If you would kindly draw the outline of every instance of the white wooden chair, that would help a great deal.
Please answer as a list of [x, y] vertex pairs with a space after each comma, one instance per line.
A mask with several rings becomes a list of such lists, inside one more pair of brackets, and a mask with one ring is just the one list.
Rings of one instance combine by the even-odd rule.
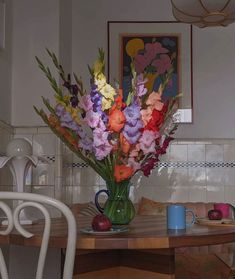
[[[50, 214], [48, 210], [45, 205], [51, 206], [59, 210], [65, 217], [67, 221], [68, 227], [68, 231], [67, 244], [64, 267], [63, 274], [63, 279], [72, 279], [73, 275], [73, 270], [76, 247], [76, 238], [77, 234], [76, 229], [76, 222], [73, 214], [67, 206], [61, 202], [55, 199], [45, 196], [37, 194], [28, 193], [10, 192], [0, 192], [0, 207], [4, 212], [8, 220], [7, 225], [0, 228], [0, 235], [6, 235], [10, 234], [14, 227], [21, 235], [27, 238], [33, 237], [33, 234], [25, 230], [25, 229], [20, 223], [19, 217], [21, 209], [28, 207], [34, 207], [38, 209], [44, 215], [45, 221], [44, 229], [42, 237], [42, 241], [39, 255], [37, 268], [36, 275], [35, 279], [42, 279], [49, 240], [50, 235], [51, 219]], [[0, 249], [0, 274], [2, 279], [9, 279], [7, 268], [3, 255], [1, 248]], [[16, 200], [20, 201], [13, 211], [6, 202], [10, 200]]]

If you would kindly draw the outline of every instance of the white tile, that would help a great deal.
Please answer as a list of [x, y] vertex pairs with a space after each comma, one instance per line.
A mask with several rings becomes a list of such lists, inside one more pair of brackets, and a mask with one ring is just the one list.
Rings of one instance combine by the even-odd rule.
[[72, 177], [73, 175], [72, 180], [72, 185], [75, 186], [80, 186], [81, 184], [81, 178], [82, 168], [75, 168], [74, 166], [72, 173]]
[[70, 205], [71, 204], [72, 204], [73, 187], [74, 186], [65, 186], [67, 187], [62, 187], [62, 201], [65, 203]]
[[190, 144], [189, 146], [188, 144], [188, 161], [196, 162], [200, 161], [204, 162], [205, 160], [205, 145], [201, 145], [201, 144], [194, 145]]
[[55, 155], [55, 160], [54, 164], [55, 174], [54, 172], [55, 177], [62, 177], [63, 163], [62, 159], [62, 155]]
[[53, 133], [50, 128], [45, 126], [46, 127], [38, 127], [37, 129], [37, 133], [40, 134], [46, 134]]
[[33, 186], [32, 188], [31, 186], [32, 192], [33, 193], [35, 193], [47, 196], [54, 197], [54, 186]]
[[224, 161], [227, 162], [235, 161], [235, 145], [227, 144], [225, 145], [224, 146]]
[[28, 140], [32, 146], [33, 139], [33, 135], [31, 134], [18, 134], [13, 136], [15, 137], [13, 138], [22, 138]]
[[220, 186], [208, 185], [207, 188], [207, 195], [206, 193], [207, 198], [207, 202], [224, 202], [225, 200], [225, 195], [224, 188], [225, 190], [224, 186]]
[[168, 168], [169, 180], [169, 185], [172, 186], [188, 186], [188, 169], [186, 168]]
[[153, 200], [162, 202], [171, 201], [174, 194], [174, 190], [176, 190], [172, 187], [160, 187], [162, 186], [156, 187], [145, 187], [142, 185], [141, 187], [134, 189], [134, 202], [140, 201], [139, 200], [143, 197], [145, 197]]
[[206, 160], [207, 162], [216, 161], [223, 161], [223, 145], [216, 144], [212, 144], [210, 145], [206, 145]]
[[73, 162], [76, 163], [84, 163], [84, 161], [74, 153], [73, 154]]
[[63, 154], [62, 159], [63, 157], [63, 163], [64, 165], [68, 165], [72, 166], [73, 160], [73, 154], [71, 153], [65, 153], [67, 154]]
[[206, 172], [205, 168], [189, 168], [188, 171], [188, 185], [191, 189], [191, 186], [197, 185], [200, 186], [205, 186], [206, 184]]
[[62, 196], [62, 177], [55, 177], [55, 198], [59, 200], [61, 200]]
[[227, 186], [231, 186], [235, 185], [235, 168], [224, 168], [224, 173], [223, 171], [224, 177], [224, 185]]
[[225, 202], [228, 203], [232, 203], [230, 204], [235, 205], [235, 184], [234, 182], [234, 186], [225, 187]]
[[[168, 185], [168, 179], [167, 179], [169, 175], [167, 172], [167, 168], [166, 167], [165, 172], [162, 172], [162, 176], [161, 178], [161, 173], [159, 173], [157, 168], [153, 169], [151, 174], [147, 177], [143, 175], [142, 175], [140, 183], [145, 187], [153, 187], [159, 185], [163, 185], [160, 183], [164, 183], [164, 185]], [[165, 179], [166, 177], [166, 181]]]
[[170, 150], [170, 160], [173, 161], [187, 161], [188, 156], [187, 155], [187, 145], [171, 145]]
[[224, 169], [222, 168], [206, 168], [206, 181], [207, 185], [212, 185], [217, 186], [224, 185]]
[[173, 190], [170, 201], [173, 202], [187, 202], [189, 199], [189, 189], [188, 187], [184, 187], [176, 186], [177, 187], [172, 187]]
[[56, 139], [55, 135], [51, 134], [37, 134], [33, 136], [33, 153], [37, 155], [55, 155], [56, 147]]
[[54, 163], [49, 164], [39, 163], [36, 168], [33, 168], [33, 185], [54, 185], [55, 181], [55, 171], [54, 167], [55, 167]]
[[95, 194], [99, 191], [99, 187], [98, 186], [92, 187], [77, 186], [73, 186], [72, 189], [72, 203], [83, 203], [87, 202], [94, 201], [95, 197]]
[[136, 187], [140, 187], [141, 185], [142, 180], [143, 178], [143, 174], [140, 172], [139, 172], [133, 176], [131, 180], [131, 184], [136, 188]]
[[15, 127], [14, 131], [15, 135], [22, 134], [37, 134], [37, 127]]
[[73, 171], [72, 167], [65, 167], [64, 169], [63, 167], [62, 176], [62, 186], [69, 186], [73, 184]]
[[[87, 168], [81, 168], [80, 184], [84, 186], [99, 186], [100, 179], [98, 174], [91, 168], [89, 167], [85, 167]], [[72, 184], [75, 185], [77, 184]]]
[[205, 186], [191, 185], [189, 189], [189, 202], [206, 202], [207, 200], [207, 187]]

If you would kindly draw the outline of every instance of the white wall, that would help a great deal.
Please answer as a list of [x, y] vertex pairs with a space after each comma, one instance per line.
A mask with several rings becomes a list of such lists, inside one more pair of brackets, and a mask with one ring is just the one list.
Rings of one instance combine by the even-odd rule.
[[[225, 28], [193, 29], [193, 56], [194, 62], [193, 66], [194, 76], [194, 124], [182, 124], [177, 132], [177, 137], [182, 138], [235, 138], [235, 130], [232, 125], [235, 114], [234, 106], [235, 100], [235, 86], [234, 79], [235, 57], [233, 53], [235, 46], [235, 24]], [[34, 58], [37, 54], [48, 64], [44, 50], [46, 46], [58, 53], [60, 48], [69, 52], [69, 45], [61, 46], [62, 42], [59, 29], [59, 8], [59, 0], [41, 1], [22, 0], [22, 1], [13, 0], [14, 7], [13, 12], [14, 17], [13, 26], [13, 67], [12, 90], [12, 124], [18, 126], [27, 126], [42, 125], [41, 121], [32, 109], [33, 105], [41, 106], [40, 95], [52, 97], [53, 93], [45, 79], [37, 68]], [[144, 1], [138, 0], [125, 1], [103, 0], [96, 1], [76, 0], [72, 2], [72, 68], [77, 74], [82, 76], [87, 87], [89, 83], [89, 73], [87, 69], [87, 64], [91, 64], [97, 56], [98, 47], [107, 48], [107, 20], [140, 20], [144, 21], [159, 20], [174, 20], [171, 11], [170, 0], [148, 0]], [[64, 13], [64, 21], [68, 26], [63, 28], [69, 30], [69, 12], [65, 21], [66, 13]], [[69, 66], [70, 57], [67, 62]], [[66, 40], [70, 40], [68, 35]]]
[[49, 64], [49, 60], [45, 50], [46, 47], [58, 54], [59, 50], [59, 0], [43, 0], [39, 1], [25, 0], [13, 0], [13, 37], [12, 66], [12, 124], [15, 126], [24, 125], [28, 126], [41, 125], [41, 121], [33, 109], [33, 104], [39, 107], [42, 105], [41, 96], [49, 97], [52, 99], [53, 94], [52, 94], [47, 81], [38, 68], [35, 58], [36, 55], [47, 64]]
[[10, 123], [11, 121], [11, 60], [12, 38], [11, 36], [12, 32], [12, 1], [10, 0], [5, 1], [1, 0], [0, 1], [1, 2], [6, 3], [5, 26], [5, 48], [2, 50], [0, 50], [0, 119], [6, 123]]

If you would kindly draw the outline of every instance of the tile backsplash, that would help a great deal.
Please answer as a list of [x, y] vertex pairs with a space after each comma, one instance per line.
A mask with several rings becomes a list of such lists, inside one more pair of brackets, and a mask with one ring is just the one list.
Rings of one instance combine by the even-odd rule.
[[[167, 153], [162, 158], [158, 165], [149, 177], [145, 177], [140, 174], [136, 175], [133, 179], [130, 194], [132, 200], [137, 201], [143, 196], [162, 201], [182, 202], [185, 201], [202, 201], [227, 202], [235, 204], [235, 139], [211, 139], [193, 140], [177, 139], [170, 146]], [[92, 201], [96, 192], [100, 189], [105, 188], [105, 182], [89, 167], [67, 149], [46, 127], [20, 128], [13, 129], [9, 128], [5, 129], [1, 128], [0, 149], [1, 154], [4, 154], [7, 143], [12, 136], [24, 138], [30, 141], [33, 147], [34, 154], [46, 157], [49, 163], [40, 162], [37, 167], [30, 169], [27, 178], [27, 191], [44, 194], [60, 199], [68, 204]], [[3, 189], [12, 189], [13, 182], [9, 170], [6, 168], [0, 170], [0, 187]], [[105, 200], [105, 195], [100, 197]]]

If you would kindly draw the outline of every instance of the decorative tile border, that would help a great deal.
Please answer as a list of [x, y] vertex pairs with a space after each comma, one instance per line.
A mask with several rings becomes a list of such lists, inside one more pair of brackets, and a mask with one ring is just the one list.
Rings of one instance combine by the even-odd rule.
[[[157, 166], [157, 167], [162, 168], [164, 167], [169, 168], [234, 168], [235, 166], [235, 161], [233, 162], [221, 162], [218, 161], [214, 162], [159, 162]], [[82, 163], [78, 162], [80, 163], [74, 163], [70, 164], [68, 163], [64, 164], [64, 168], [84, 168], [89, 167], [86, 163]]]

